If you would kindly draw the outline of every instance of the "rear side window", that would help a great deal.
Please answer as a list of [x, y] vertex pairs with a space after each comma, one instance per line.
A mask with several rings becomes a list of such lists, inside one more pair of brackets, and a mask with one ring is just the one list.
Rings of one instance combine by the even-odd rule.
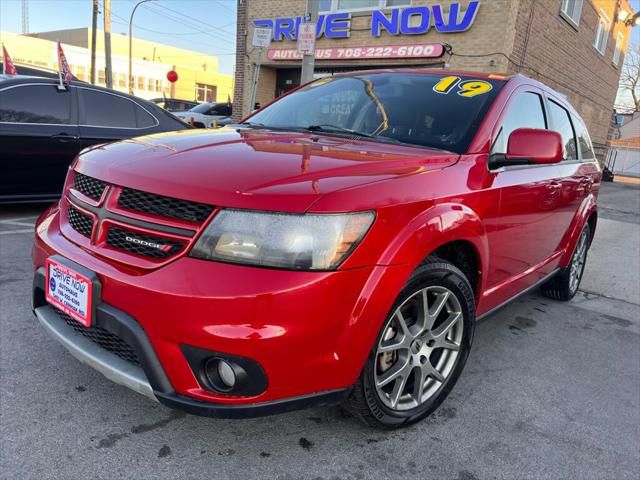
[[78, 90], [79, 94], [80, 116], [80, 124], [88, 126], [96, 126], [122, 128], [142, 128], [156, 125], [156, 119], [135, 103], [127, 98], [95, 90], [80, 88]]
[[492, 149], [492, 153], [506, 153], [509, 135], [515, 130], [523, 128], [547, 129], [541, 96], [532, 92], [524, 92], [517, 95], [513, 101], [509, 104], [507, 113]]
[[136, 117], [136, 121], [138, 128], [146, 128], [155, 126], [157, 122], [156, 121], [155, 117], [154, 117], [144, 109], [135, 104]]
[[0, 122], [7, 122], [50, 124], [69, 124], [71, 119], [71, 93], [67, 91], [60, 91], [53, 85], [24, 85], [0, 91]]
[[594, 153], [591, 140], [585, 125], [579, 118], [573, 117], [573, 121], [579, 146], [580, 146], [581, 158], [583, 159], [590, 160], [595, 158], [595, 153]]
[[577, 153], [576, 140], [574, 131], [569, 112], [563, 107], [551, 99], [549, 102], [549, 109], [553, 130], [558, 132], [562, 136], [564, 153], [564, 160], [574, 160], [578, 158]]

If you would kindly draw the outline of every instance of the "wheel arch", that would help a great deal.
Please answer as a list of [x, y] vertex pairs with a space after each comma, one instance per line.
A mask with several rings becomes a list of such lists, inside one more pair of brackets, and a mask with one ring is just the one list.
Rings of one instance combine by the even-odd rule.
[[469, 280], [477, 297], [484, 287], [489, 259], [489, 248], [486, 229], [479, 216], [468, 206], [456, 203], [441, 203], [430, 208], [413, 219], [395, 238], [381, 256], [380, 265], [401, 264], [410, 265], [414, 271], [430, 256], [437, 256], [448, 261], [470, 276]]
[[597, 208], [597, 200], [594, 194], [590, 194], [583, 201], [576, 213], [562, 241], [564, 248], [564, 253], [560, 261], [560, 266], [565, 267], [569, 264], [576, 244], [584, 226], [588, 223], [591, 228], [589, 243], [592, 243], [595, 233], [598, 215]]
[[433, 206], [423, 211], [406, 224], [395, 236], [380, 256], [376, 267], [360, 294], [360, 300], [351, 313], [350, 328], [344, 330], [337, 337], [335, 353], [342, 359], [350, 358], [345, 364], [345, 368], [350, 369], [354, 382], [362, 370], [379, 332], [388, 316], [397, 296], [415, 271], [431, 256], [439, 254], [459, 268], [460, 259], [451, 261], [456, 255], [455, 247], [465, 248], [467, 256], [471, 251], [475, 255], [477, 271], [476, 287], [474, 292], [477, 300], [484, 287], [488, 265], [488, 242], [485, 227], [477, 214], [467, 206], [455, 203], [441, 203]]
[[429, 258], [433, 256], [444, 260], [455, 266], [464, 273], [472, 288], [477, 301], [479, 295], [480, 279], [482, 275], [480, 254], [474, 244], [467, 240], [455, 240], [442, 245], [432, 252], [427, 258]]

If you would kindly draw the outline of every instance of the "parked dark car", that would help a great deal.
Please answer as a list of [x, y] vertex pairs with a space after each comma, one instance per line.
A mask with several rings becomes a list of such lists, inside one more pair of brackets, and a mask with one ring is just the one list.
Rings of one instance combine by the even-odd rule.
[[190, 128], [174, 116], [152, 103], [133, 96], [84, 83], [72, 83], [68, 89], [60, 89], [57, 80], [38, 77], [0, 75], [0, 158], [2, 162], [2, 173], [0, 177], [0, 203], [51, 201], [60, 196], [69, 164], [84, 147], [152, 133], [181, 130]]
[[158, 106], [168, 111], [173, 112], [181, 112], [189, 110], [199, 105], [198, 102], [194, 101], [184, 100], [172, 98], [157, 98], [149, 100]]

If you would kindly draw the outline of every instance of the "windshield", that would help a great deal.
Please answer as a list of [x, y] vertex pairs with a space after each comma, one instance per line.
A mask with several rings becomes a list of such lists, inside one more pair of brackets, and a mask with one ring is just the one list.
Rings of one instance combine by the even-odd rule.
[[465, 152], [485, 113], [505, 81], [482, 78], [450, 76], [445, 72], [430, 74], [381, 73], [321, 79], [273, 103], [249, 118], [247, 123], [265, 127], [303, 129], [334, 135], [355, 135], [359, 133], [374, 140], [387, 141], [392, 140], [404, 143], [448, 150], [460, 153]]

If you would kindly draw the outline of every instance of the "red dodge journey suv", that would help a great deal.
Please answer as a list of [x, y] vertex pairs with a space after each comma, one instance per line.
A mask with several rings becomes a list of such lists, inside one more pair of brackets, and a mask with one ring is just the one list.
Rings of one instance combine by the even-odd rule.
[[338, 402], [370, 425], [391, 428], [410, 424], [432, 413], [453, 389], [469, 355], [476, 321], [534, 286], [557, 300], [570, 300], [577, 291], [597, 222], [596, 203], [601, 175], [585, 125], [563, 96], [528, 78], [428, 70], [386, 70], [350, 74], [314, 81], [271, 103], [237, 125], [219, 130], [164, 133], [93, 147], [82, 152], [70, 167], [62, 199], [38, 218], [34, 249], [34, 311], [42, 326], [75, 356], [111, 379], [168, 406], [211, 417], [249, 417]]

